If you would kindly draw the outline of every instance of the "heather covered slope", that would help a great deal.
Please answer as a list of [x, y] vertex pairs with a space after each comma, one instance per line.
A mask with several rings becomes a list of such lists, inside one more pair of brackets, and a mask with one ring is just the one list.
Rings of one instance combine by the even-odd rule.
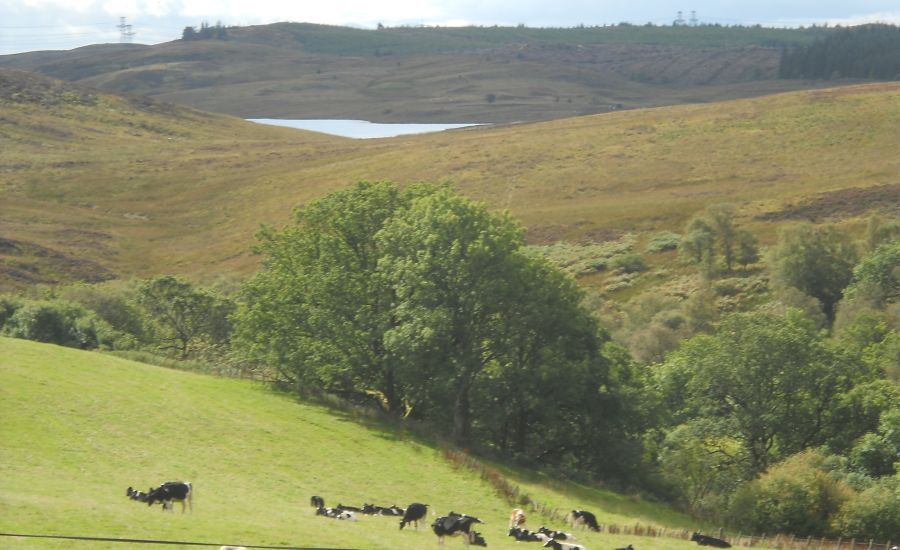
[[766, 244], [773, 243], [778, 227], [801, 220], [836, 221], [858, 229], [869, 214], [898, 215], [900, 166], [896, 152], [900, 137], [900, 84], [873, 84], [702, 105], [626, 111], [538, 123], [497, 126], [390, 139], [352, 140], [255, 124], [135, 97], [115, 96], [22, 72], [0, 72], [0, 131], [11, 146], [0, 149], [4, 208], [0, 223], [3, 287], [10, 288], [47, 282], [177, 273], [207, 280], [219, 276], [244, 276], [257, 266], [250, 249], [259, 224], [284, 225], [294, 206], [362, 180], [449, 182], [455, 189], [496, 209], [506, 209], [527, 228], [530, 243], [604, 242], [632, 235], [638, 243], [660, 230], [681, 231], [686, 220], [712, 203], [736, 203], [740, 220]]

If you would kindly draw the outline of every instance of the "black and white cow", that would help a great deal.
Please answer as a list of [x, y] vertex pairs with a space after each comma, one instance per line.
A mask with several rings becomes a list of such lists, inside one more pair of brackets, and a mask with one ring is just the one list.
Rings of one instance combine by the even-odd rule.
[[414, 523], [417, 530], [418, 526], [418, 521], [426, 516], [428, 504], [411, 503], [406, 509], [400, 522], [400, 527], [401, 531], [407, 524]]
[[483, 537], [478, 533], [472, 530], [472, 526], [477, 523], [483, 523], [480, 519], [463, 514], [458, 514], [451, 512], [450, 515], [439, 518], [432, 523], [432, 529], [438, 537], [441, 547], [444, 542], [444, 538], [450, 536], [461, 536], [467, 548], [472, 544], [479, 546], [487, 546]]
[[537, 532], [545, 535], [549, 538], [557, 540], [570, 541], [576, 540], [576, 537], [572, 534], [560, 531], [551, 530], [541, 525]]
[[582, 510], [572, 510], [569, 516], [573, 527], [579, 526], [585, 527], [598, 532], [601, 530], [594, 514], [590, 512]]
[[343, 505], [339, 503], [335, 508], [342, 511], [347, 511], [357, 513], [362, 513], [362, 509], [359, 507], [344, 505]]
[[164, 510], [173, 510], [173, 502], [180, 502], [182, 505], [182, 512], [184, 513], [186, 507], [185, 503], [186, 501], [192, 512], [192, 497], [193, 491], [191, 482], [172, 481], [164, 483], [155, 489], [151, 489], [146, 498], [146, 501], [150, 507], [156, 502], [161, 502]]
[[537, 541], [544, 542], [550, 538], [550, 537], [544, 534], [529, 531], [529, 530], [516, 527], [511, 527], [508, 532], [508, 536], [514, 537], [516, 541], [531, 542]]
[[133, 500], [141, 502], [146, 502], [148, 494], [144, 492], [136, 490], [129, 486], [126, 491], [126, 496]]
[[555, 550], [585, 550], [585, 548], [579, 544], [571, 543], [550, 539], [545, 542], [543, 546], [548, 548], [552, 548]]
[[357, 521], [355, 513], [349, 510], [345, 510], [337, 508], [329, 508], [321, 507], [316, 509], [316, 514], [334, 519], [350, 521]]
[[690, 540], [698, 543], [698, 545], [705, 546], [711, 546], [721, 548], [727, 548], [731, 547], [731, 544], [721, 539], [709, 536], [694, 532]]
[[310, 505], [314, 508], [318, 509], [319, 508], [323, 508], [325, 505], [324, 499], [320, 496], [314, 495], [310, 499]]
[[402, 516], [405, 514], [405, 510], [395, 505], [389, 507], [385, 507], [371, 504], [365, 503], [361, 509], [361, 513], [368, 515], [397, 516]]
[[614, 549], [617, 550], [634, 550], [633, 546], [630, 544], [626, 547], [625, 547]]

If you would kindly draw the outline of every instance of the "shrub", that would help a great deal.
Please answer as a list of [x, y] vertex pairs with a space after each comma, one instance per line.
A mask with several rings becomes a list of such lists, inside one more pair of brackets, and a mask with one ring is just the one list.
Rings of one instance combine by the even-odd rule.
[[884, 478], [871, 487], [859, 493], [845, 503], [833, 520], [832, 524], [835, 531], [842, 536], [881, 540], [900, 541], [900, 477], [896, 476], [889, 478]]
[[625, 254], [614, 257], [611, 261], [610, 264], [613, 269], [619, 270], [625, 273], [635, 273], [645, 271], [647, 267], [646, 263], [642, 256], [635, 254]]
[[106, 348], [110, 349], [125, 345], [127, 337], [91, 312], [76, 304], [60, 300], [54, 301], [25, 301], [9, 318], [3, 328], [3, 333], [13, 337], [84, 349]]
[[14, 297], [8, 296], [0, 296], [0, 330], [2, 330], [6, 323], [21, 306], [22, 302]]
[[652, 236], [645, 249], [649, 252], [659, 252], [672, 250], [676, 250], [681, 240], [681, 235], [670, 231], [663, 231]]
[[4, 331], [10, 336], [47, 343], [51, 343], [71, 347], [89, 348], [96, 347], [96, 337], [84, 323], [77, 323], [78, 319], [87, 315], [87, 311], [79, 306], [66, 302], [56, 302], [39, 301], [26, 303], [16, 310], [4, 327]]
[[831, 533], [831, 520], [844, 503], [852, 498], [854, 494], [851, 488], [824, 471], [824, 456], [817, 451], [807, 450], [792, 456], [773, 467], [759, 478], [745, 485], [737, 491], [729, 511], [731, 522], [735, 527], [756, 532], [792, 533], [798, 536], [823, 536]]

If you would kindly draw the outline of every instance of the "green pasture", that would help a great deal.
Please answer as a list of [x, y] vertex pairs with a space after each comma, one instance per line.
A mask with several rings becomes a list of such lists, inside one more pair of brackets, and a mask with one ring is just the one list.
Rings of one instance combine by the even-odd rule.
[[[106, 355], [0, 337], [0, 532], [226, 543], [368, 549], [419, 549], [438, 545], [427, 525], [399, 531], [397, 518], [365, 517], [354, 523], [317, 517], [307, 503], [312, 494], [322, 495], [328, 505], [373, 503], [404, 506], [417, 501], [429, 504], [431, 513], [444, 514], [452, 510], [476, 515], [486, 521], [481, 530], [491, 548], [522, 548], [505, 534], [510, 506], [475, 472], [447, 461], [439, 447], [417, 439], [400, 428], [294, 400], [257, 382], [219, 378], [155, 367]], [[538, 473], [497, 467], [534, 500], [560, 509], [581, 508], [594, 510], [601, 522], [691, 528], [691, 519], [658, 505], [591, 487], [559, 482]], [[193, 481], [196, 493], [193, 512], [182, 514], [178, 504], [172, 514], [129, 500], [124, 494], [128, 485], [143, 489], [173, 478]], [[587, 533], [580, 538], [588, 549], [613, 548], [631, 543], [642, 550], [692, 548], [693, 544], [675, 539]], [[0, 547], [19, 549], [58, 548], [124, 548], [124, 544], [3, 537]], [[565, 527], [531, 513], [528, 526]]]

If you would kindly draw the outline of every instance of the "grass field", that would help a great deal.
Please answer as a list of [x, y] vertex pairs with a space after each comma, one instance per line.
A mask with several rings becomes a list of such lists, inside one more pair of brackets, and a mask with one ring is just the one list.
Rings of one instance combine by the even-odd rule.
[[[486, 522], [480, 530], [491, 548], [522, 548], [505, 534], [509, 507], [480, 476], [445, 459], [441, 449], [396, 427], [294, 400], [255, 382], [211, 377], [145, 365], [100, 354], [0, 337], [0, 532], [247, 544], [372, 549], [421, 549], [438, 545], [428, 526], [400, 531], [396, 518], [364, 517], [354, 524], [315, 516], [307, 501], [313, 493], [324, 496], [328, 505], [375, 503], [385, 505], [424, 502], [438, 515], [452, 510], [476, 515]], [[505, 475], [537, 501], [564, 509], [581, 508], [595, 511], [600, 522], [692, 528], [692, 520], [658, 505], [591, 487], [553, 481], [538, 473], [504, 468]], [[196, 490], [193, 513], [166, 514], [125, 497], [127, 486], [148, 487], [170, 479], [190, 479]], [[642, 550], [693, 548], [694, 544], [674, 539], [587, 533], [580, 540], [591, 550], [633, 544]], [[123, 544], [3, 538], [0, 547], [19, 549], [70, 548], [124, 548]], [[531, 514], [528, 525], [534, 529], [547, 520]]]

